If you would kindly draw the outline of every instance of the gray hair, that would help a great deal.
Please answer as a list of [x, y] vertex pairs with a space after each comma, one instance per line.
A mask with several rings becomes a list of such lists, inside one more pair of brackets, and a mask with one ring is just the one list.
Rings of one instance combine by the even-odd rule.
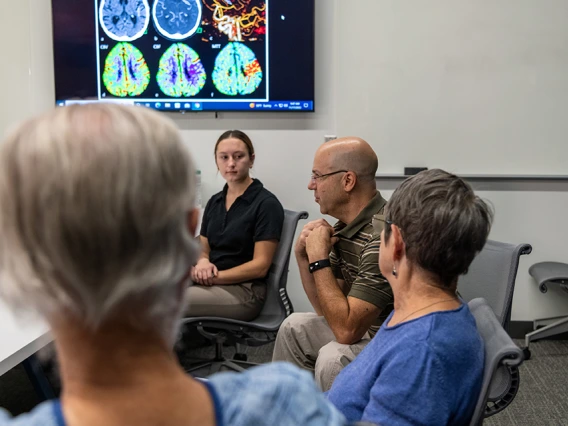
[[94, 330], [114, 314], [126, 312], [134, 306], [143, 307], [132, 313], [139, 321], [162, 327], [176, 320], [180, 310], [180, 282], [197, 257], [198, 247], [188, 229], [188, 215], [194, 207], [195, 191], [195, 167], [175, 125], [158, 113], [142, 108], [105, 103], [60, 108], [23, 123], [6, 138], [0, 148], [0, 294], [13, 308], [32, 308], [49, 319], [52, 315], [72, 315]]
[[453, 288], [457, 283], [458, 276], [467, 272], [472, 261], [484, 246], [491, 228], [493, 213], [489, 205], [476, 195], [470, 185], [457, 176], [439, 169], [432, 169], [420, 173], [407, 179], [395, 190], [386, 207], [387, 224], [384, 229], [384, 240], [388, 242], [392, 229], [390, 223], [399, 227], [406, 246], [406, 254], [408, 259], [434, 278], [444, 288]]

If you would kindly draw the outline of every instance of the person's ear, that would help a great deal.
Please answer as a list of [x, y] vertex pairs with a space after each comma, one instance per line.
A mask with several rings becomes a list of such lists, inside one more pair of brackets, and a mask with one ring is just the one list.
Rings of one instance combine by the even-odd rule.
[[187, 215], [187, 224], [189, 232], [192, 237], [196, 235], [197, 227], [197, 225], [199, 221], [200, 214], [200, 210], [199, 208], [195, 208], [191, 210], [190, 210]]
[[393, 224], [391, 226], [391, 233], [389, 243], [393, 245], [393, 256], [395, 261], [400, 261], [404, 257], [405, 253], [405, 243], [402, 236], [400, 229], [397, 225]]
[[344, 174], [343, 180], [344, 190], [347, 192], [351, 192], [354, 188], [356, 184], [357, 178], [357, 177], [354, 172], [349, 171]]
[[254, 152], [251, 156], [250, 154], [250, 159], [251, 163], [250, 168], [252, 168], [254, 164], [255, 159], [255, 155]]

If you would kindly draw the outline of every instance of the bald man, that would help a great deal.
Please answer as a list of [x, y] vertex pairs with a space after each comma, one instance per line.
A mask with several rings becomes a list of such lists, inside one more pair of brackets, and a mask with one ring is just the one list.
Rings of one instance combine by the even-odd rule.
[[295, 253], [304, 289], [316, 313], [294, 313], [285, 320], [278, 333], [272, 361], [288, 361], [313, 372], [320, 388], [325, 392], [329, 389], [340, 370], [353, 360], [371, 339], [393, 308], [392, 290], [380, 272], [378, 262], [380, 235], [384, 225], [384, 208], [386, 201], [376, 189], [375, 176], [378, 166], [377, 156], [368, 143], [359, 138], [351, 137], [334, 140], [324, 144], [316, 152], [308, 189], [314, 191], [315, 200], [320, 206], [320, 212], [339, 219], [333, 227], [323, 219], [310, 222], [304, 227], [295, 247]]

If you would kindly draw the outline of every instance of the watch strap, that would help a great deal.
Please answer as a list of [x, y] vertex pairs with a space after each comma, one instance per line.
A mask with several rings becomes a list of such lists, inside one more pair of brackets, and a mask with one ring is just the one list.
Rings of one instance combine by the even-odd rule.
[[309, 266], [309, 272], [312, 273], [320, 269], [326, 268], [327, 267], [331, 267], [331, 263], [329, 259], [323, 259], [310, 263]]

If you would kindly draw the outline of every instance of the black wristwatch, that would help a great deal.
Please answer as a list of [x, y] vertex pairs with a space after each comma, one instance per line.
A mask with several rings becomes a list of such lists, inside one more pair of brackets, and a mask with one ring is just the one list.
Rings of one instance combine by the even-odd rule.
[[312, 273], [316, 271], [327, 267], [331, 267], [331, 263], [329, 259], [323, 259], [309, 264], [309, 272]]

